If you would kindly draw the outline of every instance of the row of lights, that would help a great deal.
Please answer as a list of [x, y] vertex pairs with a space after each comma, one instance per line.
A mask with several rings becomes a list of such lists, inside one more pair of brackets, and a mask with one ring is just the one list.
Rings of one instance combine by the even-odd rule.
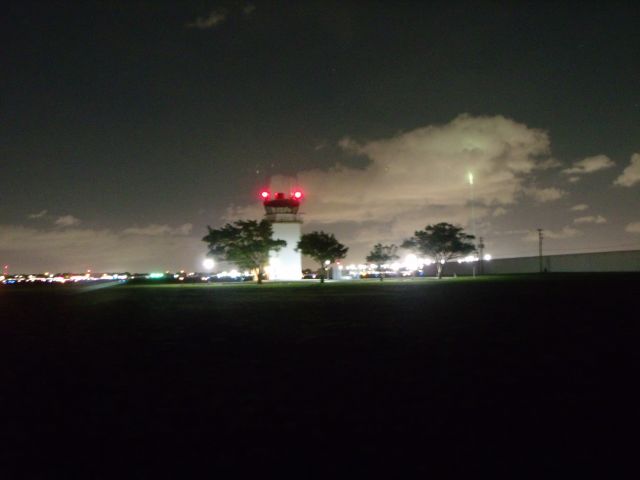
[[[290, 193], [291, 198], [298, 200], [302, 199], [303, 195], [302, 191], [298, 190], [296, 190]], [[271, 194], [268, 190], [265, 190], [261, 191], [260, 196], [265, 201], [271, 198]]]

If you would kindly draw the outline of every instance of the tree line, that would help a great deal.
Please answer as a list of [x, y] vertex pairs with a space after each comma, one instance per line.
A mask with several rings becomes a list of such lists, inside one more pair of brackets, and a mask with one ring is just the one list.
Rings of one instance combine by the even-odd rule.
[[[269, 260], [270, 252], [279, 250], [287, 245], [286, 241], [279, 239], [273, 239], [273, 231], [271, 223], [266, 220], [239, 220], [217, 229], [208, 228], [208, 233], [202, 240], [208, 244], [208, 255], [223, 261], [235, 264], [241, 268], [257, 272], [257, 283], [262, 283]], [[438, 279], [442, 277], [444, 264], [448, 261], [476, 251], [473, 235], [466, 234], [461, 227], [442, 222], [432, 225], [428, 225], [422, 230], [415, 231], [413, 236], [403, 241], [400, 247], [434, 259], [436, 266]], [[347, 257], [348, 248], [339, 242], [333, 234], [322, 231], [316, 231], [302, 235], [295, 248], [318, 263], [321, 283], [325, 280], [327, 266]], [[381, 282], [384, 278], [382, 266], [399, 258], [397, 252], [399, 247], [394, 244], [386, 245], [377, 243], [366, 257], [367, 262], [377, 265]]]

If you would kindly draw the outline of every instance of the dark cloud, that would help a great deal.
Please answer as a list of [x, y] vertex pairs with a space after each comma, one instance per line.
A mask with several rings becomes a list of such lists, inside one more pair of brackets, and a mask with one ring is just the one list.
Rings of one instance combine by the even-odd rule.
[[186, 28], [209, 29], [214, 28], [218, 26], [224, 22], [227, 18], [228, 14], [226, 10], [213, 10], [208, 16], [198, 17], [192, 22], [186, 24]]

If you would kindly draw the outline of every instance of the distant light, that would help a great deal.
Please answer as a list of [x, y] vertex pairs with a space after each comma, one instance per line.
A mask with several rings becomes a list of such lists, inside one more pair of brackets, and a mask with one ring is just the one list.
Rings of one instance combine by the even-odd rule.
[[411, 270], [417, 270], [418, 266], [418, 260], [416, 255], [414, 254], [410, 254], [406, 255], [404, 263], [407, 268]]
[[211, 258], [206, 258], [203, 262], [203, 267], [208, 270], [212, 270], [214, 268], [215, 264], [214, 260]]
[[266, 191], [262, 191], [260, 194], [261, 197], [266, 200], [267, 199], [270, 197], [270, 193], [269, 192], [265, 190]]
[[148, 275], [148, 278], [153, 279], [157, 279], [162, 278], [166, 275], [164, 273], [158, 272], [153, 272]]
[[493, 257], [489, 254], [485, 254], [483, 257], [484, 260], [486, 261], [490, 261], [492, 258]]
[[330, 260], [325, 260], [324, 264], [327, 265], [329, 265], [331, 263]]
[[472, 185], [473, 185], [474, 181], [473, 173], [471, 172], [469, 172], [468, 175], [469, 184]]
[[302, 198], [303, 195], [301, 191], [296, 191], [293, 193], [293, 197], [298, 200]]

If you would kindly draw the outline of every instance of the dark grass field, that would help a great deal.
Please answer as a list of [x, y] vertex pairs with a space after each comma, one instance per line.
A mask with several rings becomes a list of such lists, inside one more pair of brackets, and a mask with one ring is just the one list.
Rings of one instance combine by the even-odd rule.
[[373, 476], [475, 476], [484, 471], [501, 472], [512, 478], [599, 474], [607, 478], [636, 470], [640, 436], [638, 380], [640, 373], [639, 274], [592, 274], [429, 280], [285, 285], [117, 286], [95, 290], [62, 287], [0, 288], [0, 402], [2, 453], [0, 468], [1, 478], [141, 478], [255, 474], [288, 473], [298, 477]]

